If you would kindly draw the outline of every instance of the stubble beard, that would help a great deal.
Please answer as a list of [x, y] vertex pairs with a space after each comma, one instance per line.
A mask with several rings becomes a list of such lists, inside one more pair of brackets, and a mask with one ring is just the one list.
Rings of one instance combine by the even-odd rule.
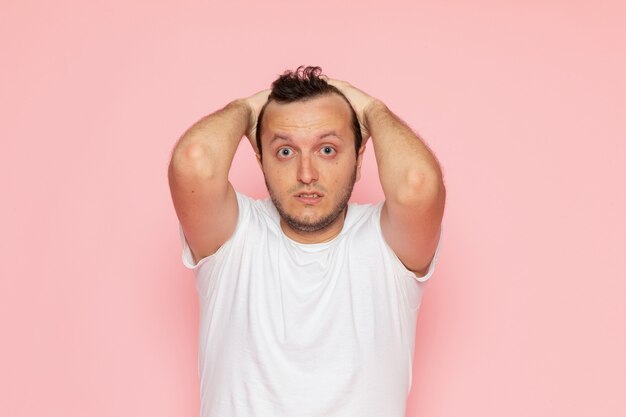
[[297, 231], [304, 233], [310, 233], [322, 231], [335, 222], [339, 216], [343, 213], [347, 206], [353, 190], [356, 179], [357, 169], [355, 164], [355, 168], [353, 172], [348, 186], [343, 189], [338, 202], [329, 214], [315, 221], [308, 221], [294, 217], [285, 210], [269, 185], [265, 177], [265, 181], [270, 197], [280, 216], [288, 226]]

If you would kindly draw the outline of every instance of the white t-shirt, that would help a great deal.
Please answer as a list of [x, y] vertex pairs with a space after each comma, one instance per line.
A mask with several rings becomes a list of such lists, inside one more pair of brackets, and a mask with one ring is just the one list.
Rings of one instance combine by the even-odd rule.
[[281, 231], [278, 213], [270, 199], [254, 200], [238, 192], [239, 216], [234, 234], [216, 253], [195, 263], [181, 226], [179, 230], [183, 248], [183, 264], [194, 271], [200, 307], [199, 346], [199, 370], [202, 417], [403, 417], [411, 384], [416, 320], [422, 297], [423, 284], [433, 273], [441, 242], [441, 237], [427, 274], [420, 278], [405, 268], [383, 239], [380, 224], [381, 203], [374, 205], [350, 204], [342, 230], [332, 241], [316, 244], [301, 244], [290, 239]]

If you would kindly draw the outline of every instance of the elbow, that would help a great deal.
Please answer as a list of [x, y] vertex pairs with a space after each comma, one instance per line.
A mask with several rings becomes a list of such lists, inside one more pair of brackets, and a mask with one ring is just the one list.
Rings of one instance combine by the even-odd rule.
[[431, 201], [434, 199], [445, 198], [445, 186], [441, 174], [437, 172], [431, 172], [415, 169], [408, 173], [404, 181], [404, 185], [398, 188], [397, 198], [397, 202], [402, 205], [408, 206], [421, 204], [425, 201]]
[[170, 176], [183, 177], [190, 177], [201, 178], [208, 180], [216, 177], [216, 171], [211, 163], [211, 159], [206, 150], [200, 144], [194, 143], [190, 144], [180, 143], [173, 151], [168, 170]]

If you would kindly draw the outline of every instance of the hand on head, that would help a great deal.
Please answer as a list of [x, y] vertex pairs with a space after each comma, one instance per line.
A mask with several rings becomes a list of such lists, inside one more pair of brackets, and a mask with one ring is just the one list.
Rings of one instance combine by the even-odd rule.
[[271, 91], [270, 89], [266, 89], [242, 100], [248, 107], [250, 111], [250, 114], [248, 126], [246, 130], [246, 135], [256, 153], [258, 153], [256, 142], [256, 134], [257, 122], [260, 111], [267, 101]]
[[367, 125], [367, 112], [369, 108], [376, 100], [375, 98], [369, 95], [345, 81], [330, 78], [326, 81], [340, 90], [346, 97], [351, 104], [355, 111], [359, 120], [361, 127], [363, 139], [363, 145], [369, 137], [369, 129]]

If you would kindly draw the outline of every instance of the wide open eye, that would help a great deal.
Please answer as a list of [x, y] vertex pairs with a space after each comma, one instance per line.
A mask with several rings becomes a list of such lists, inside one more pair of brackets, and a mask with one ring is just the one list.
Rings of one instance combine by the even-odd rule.
[[293, 155], [293, 151], [291, 148], [285, 147], [283, 147], [278, 150], [277, 154], [279, 158], [287, 158]]
[[330, 156], [336, 153], [336, 151], [333, 147], [329, 146], [325, 146], [321, 148], [321, 153], [326, 156]]

